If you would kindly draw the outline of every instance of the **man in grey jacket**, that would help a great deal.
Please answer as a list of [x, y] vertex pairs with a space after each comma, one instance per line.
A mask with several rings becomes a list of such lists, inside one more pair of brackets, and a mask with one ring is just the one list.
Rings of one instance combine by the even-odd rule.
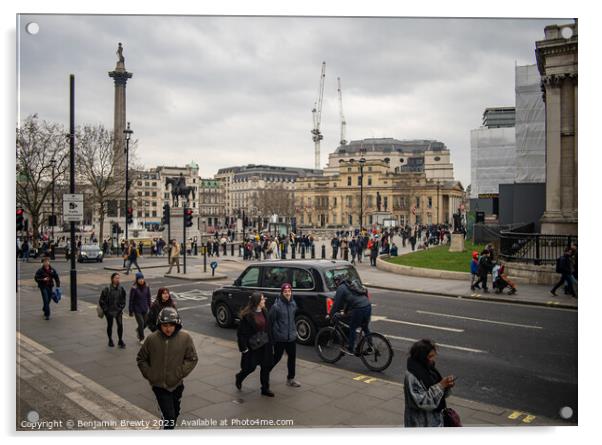
[[183, 379], [191, 373], [198, 361], [197, 355], [192, 338], [187, 332], [181, 330], [182, 322], [175, 308], [166, 307], [159, 313], [158, 320], [159, 329], [147, 337], [137, 356], [137, 364], [144, 378], [148, 380], [156, 397], [162, 413], [164, 429], [174, 429], [180, 412], [180, 404], [184, 388]]
[[292, 297], [292, 286], [288, 283], [284, 283], [281, 287], [281, 294], [276, 300], [269, 312], [269, 322], [271, 329], [271, 336], [274, 343], [274, 355], [272, 369], [278, 363], [286, 350], [288, 371], [287, 378], [287, 385], [293, 387], [300, 387], [301, 385], [295, 380], [296, 358], [296, 346], [297, 334], [295, 320], [295, 313], [297, 309], [296, 303]]

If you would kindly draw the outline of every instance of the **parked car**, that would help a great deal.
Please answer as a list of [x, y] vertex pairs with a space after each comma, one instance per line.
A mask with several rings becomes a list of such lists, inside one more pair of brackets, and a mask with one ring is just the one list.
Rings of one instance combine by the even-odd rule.
[[266, 305], [269, 309], [280, 294], [281, 285], [286, 282], [291, 283], [293, 290], [293, 297], [297, 304], [298, 308], [295, 318], [298, 335], [298, 342], [302, 344], [311, 344], [318, 330], [322, 327], [328, 325], [326, 317], [333, 303], [336, 290], [334, 279], [337, 275], [342, 275], [351, 280], [356, 279], [361, 281], [356, 269], [349, 262], [340, 260], [280, 260], [256, 263], [247, 267], [234, 283], [215, 290], [212, 295], [211, 310], [219, 326], [225, 328], [232, 326], [239, 320], [238, 315], [240, 311], [246, 304], [251, 294], [255, 291], [262, 291], [266, 299]]
[[97, 245], [82, 245], [79, 251], [77, 261], [81, 263], [90, 261], [95, 262], [103, 262], [103, 253], [101, 248]]

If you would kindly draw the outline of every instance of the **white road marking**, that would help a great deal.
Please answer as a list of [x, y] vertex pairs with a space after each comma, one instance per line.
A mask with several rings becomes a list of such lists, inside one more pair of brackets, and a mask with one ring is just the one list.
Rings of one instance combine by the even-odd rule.
[[464, 329], [451, 328], [431, 325], [417, 323], [405, 321], [390, 319], [385, 316], [373, 316], [370, 321], [385, 321], [395, 323], [415, 326], [428, 328], [432, 329], [441, 330], [452, 332], [464, 332]]
[[199, 308], [206, 307], [211, 305], [211, 303], [206, 303], [208, 304], [196, 305], [179, 308], [177, 309], [179, 313], [180, 312], [186, 310], [194, 309]]
[[417, 313], [433, 315], [450, 318], [464, 319], [474, 321], [484, 322], [487, 323], [505, 325], [509, 326], [526, 328], [535, 329], [543, 329], [542, 327], [538, 326], [527, 325], [514, 323], [497, 321], [485, 319], [481, 319], [454, 315], [438, 313], [426, 311], [416, 310]]
[[212, 294], [212, 290], [188, 290], [190, 291], [178, 292], [172, 292], [172, 294], [176, 300], [187, 300], [200, 301], [207, 300]]
[[[468, 352], [481, 353], [487, 353], [487, 351], [476, 349], [458, 346], [445, 344], [436, 342], [437, 346], [446, 348], [459, 350]], [[386, 335], [386, 337], [403, 341], [414, 342], [418, 341], [418, 339], [409, 338], [405, 337], [401, 337], [392, 335]]]

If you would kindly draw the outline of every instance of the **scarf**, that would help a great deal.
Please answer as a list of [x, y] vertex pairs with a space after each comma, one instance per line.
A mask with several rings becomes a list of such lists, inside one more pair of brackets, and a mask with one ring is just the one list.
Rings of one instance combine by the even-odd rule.
[[[442, 377], [438, 370], [433, 366], [428, 366], [421, 363], [411, 357], [408, 357], [407, 362], [407, 370], [413, 374], [427, 389], [441, 381]], [[445, 397], [443, 397], [435, 411], [440, 411], [446, 408], [446, 404]]]

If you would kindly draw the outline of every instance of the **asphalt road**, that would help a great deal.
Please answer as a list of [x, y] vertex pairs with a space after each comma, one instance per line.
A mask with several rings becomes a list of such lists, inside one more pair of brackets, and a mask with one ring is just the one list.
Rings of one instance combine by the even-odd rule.
[[[559, 409], [570, 406], [575, 414], [571, 420], [577, 422], [577, 311], [449, 298], [372, 289], [371, 293], [374, 306], [371, 329], [389, 336], [395, 355], [392, 365], [383, 373], [371, 373], [356, 357], [344, 357], [335, 365], [360, 374], [370, 375], [399, 382], [403, 380], [407, 352], [413, 341], [422, 338], [430, 338], [440, 345], [437, 365], [442, 375], [453, 374], [458, 378], [454, 392], [457, 396], [532, 414], [559, 419]], [[210, 311], [211, 291], [221, 284], [202, 282], [187, 282], [163, 277], [164, 269], [146, 269], [145, 274], [153, 290], [165, 285], [175, 293], [186, 329], [234, 341], [236, 337], [236, 329], [219, 329]], [[80, 298], [88, 303], [96, 303], [101, 286], [81, 285], [78, 289]], [[310, 361], [320, 360], [312, 347], [298, 345], [298, 357]], [[77, 265], [81, 272], [99, 271], [99, 264]], [[65, 263], [54, 263], [64, 277], [68, 272]], [[304, 376], [297, 376], [302, 383]]]

